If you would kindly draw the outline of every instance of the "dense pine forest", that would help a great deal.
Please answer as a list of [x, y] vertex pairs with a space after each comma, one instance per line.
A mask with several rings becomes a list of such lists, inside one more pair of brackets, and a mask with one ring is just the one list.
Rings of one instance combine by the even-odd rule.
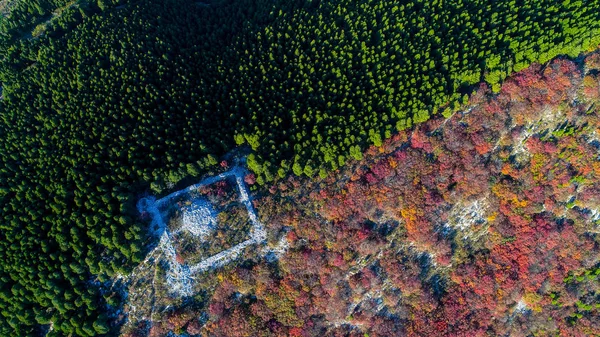
[[15, 0], [2, 3], [0, 22], [0, 81], [2, 88], [0, 118], [0, 336], [36, 336], [51, 325], [49, 336], [91, 336], [109, 333], [111, 327], [105, 311], [118, 305], [105, 283], [144, 258], [144, 224], [136, 219], [135, 202], [142, 193], [163, 193], [186, 177], [197, 177], [215, 167], [222, 156], [239, 145], [252, 149], [247, 163], [261, 185], [287, 175], [322, 176], [343, 166], [350, 158], [359, 159], [367, 145], [379, 145], [392, 134], [428, 120], [434, 114], [449, 116], [470, 96], [474, 84], [486, 80], [494, 93], [511, 72], [522, 70], [534, 62], [544, 63], [559, 55], [575, 57], [600, 45], [600, 1], [409, 1], [401, 3], [375, 1], [261, 0], [210, 1], [164, 0], [76, 2]]

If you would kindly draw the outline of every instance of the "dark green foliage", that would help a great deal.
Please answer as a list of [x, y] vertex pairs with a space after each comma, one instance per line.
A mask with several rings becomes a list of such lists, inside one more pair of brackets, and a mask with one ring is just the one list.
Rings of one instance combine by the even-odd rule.
[[35, 325], [53, 322], [53, 335], [92, 335], [108, 332], [108, 318], [99, 315], [107, 303], [90, 281], [95, 273], [103, 280], [117, 273], [126, 273], [128, 264], [142, 259], [142, 225], [136, 222], [135, 199], [149, 186], [158, 193], [187, 176], [198, 176], [217, 163], [217, 158], [237, 145], [248, 144], [255, 152], [248, 160], [260, 184], [291, 172], [311, 176], [342, 166], [348, 158], [360, 159], [365, 145], [378, 145], [393, 132], [427, 120], [438, 109], [463, 97], [461, 92], [484, 78], [494, 87], [512, 71], [521, 69], [534, 61], [544, 62], [561, 53], [573, 56], [598, 44], [598, 1], [564, 1], [413, 1], [402, 5], [389, 2], [255, 0], [223, 1], [206, 5], [184, 0], [151, 0], [132, 3], [105, 0], [69, 7], [35, 40], [25, 36], [65, 2], [19, 2], [13, 13], [31, 13], [18, 18], [2, 19], [0, 76], [4, 98], [0, 105], [0, 305], [0, 336], [35, 334]]
[[30, 32], [26, 31], [37, 23], [46, 18], [50, 17], [53, 11], [68, 4], [71, 1], [67, 0], [43, 0], [21, 1], [11, 0], [13, 1], [6, 1], [6, 6], [4, 10], [6, 16], [0, 21], [0, 31], [13, 36], [25, 35]]
[[14, 41], [30, 38], [46, 30], [51, 31], [54, 36], [60, 35], [68, 29], [73, 28], [82, 21], [84, 17], [100, 10], [96, 4], [90, 4], [85, 0], [36, 0], [30, 1], [6, 0], [4, 8], [0, 9], [0, 15], [4, 15], [0, 21], [0, 52], [3, 54], [14, 52], [20, 50], [20, 45]]
[[[600, 266], [597, 265], [589, 269], [583, 270], [578, 273], [571, 273], [563, 280], [566, 285], [566, 289], [570, 292], [570, 296], [578, 300], [574, 301], [574, 303], [571, 315], [566, 318], [567, 322], [572, 325], [576, 324], [578, 320], [594, 311], [597, 312], [600, 307], [599, 298], [600, 300], [600, 293], [599, 289], [600, 283]], [[559, 307], [563, 305], [560, 300], [560, 294], [550, 294], [552, 300], [552, 304]]]

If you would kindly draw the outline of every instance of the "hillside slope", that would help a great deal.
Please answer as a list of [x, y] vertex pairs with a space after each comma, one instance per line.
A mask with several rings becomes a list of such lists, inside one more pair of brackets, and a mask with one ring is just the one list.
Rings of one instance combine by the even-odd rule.
[[262, 0], [211, 1], [163, 0], [72, 2], [61, 0], [16, 1], [0, 23], [0, 79], [2, 90], [0, 105], [0, 272], [0, 335], [35, 335], [52, 324], [50, 335], [90, 336], [107, 333], [112, 327], [104, 312], [118, 305], [106, 290], [108, 279], [127, 272], [145, 256], [143, 223], [137, 219], [135, 203], [140, 195], [150, 192], [160, 194], [216, 168], [222, 156], [241, 144], [253, 149], [247, 163], [260, 185], [292, 174], [320, 178], [344, 166], [352, 158], [359, 159], [368, 144], [382, 145], [384, 139], [440, 113], [449, 116], [472, 91], [471, 86], [483, 79], [497, 92], [502, 78], [536, 61], [545, 62], [560, 54], [576, 56], [599, 45], [599, 1], [411, 1], [398, 4], [376, 1]]
[[[279, 180], [255, 205], [269, 235], [269, 245], [275, 246], [283, 233], [288, 248], [276, 258], [262, 257], [256, 249], [246, 253], [244, 260], [198, 277], [195, 301], [163, 313], [159, 297], [153, 321], [137, 321], [138, 329], [148, 329], [152, 337], [170, 331], [216, 336], [497, 336], [550, 335], [589, 336], [599, 334], [600, 248], [600, 160], [599, 145], [600, 54], [595, 53], [579, 63], [559, 58], [544, 66], [535, 65], [510, 77], [496, 96], [483, 84], [463, 109], [447, 119], [436, 118], [368, 150], [362, 161], [355, 161], [325, 178], [288, 178]], [[135, 336], [135, 329], [126, 331], [125, 336]]]

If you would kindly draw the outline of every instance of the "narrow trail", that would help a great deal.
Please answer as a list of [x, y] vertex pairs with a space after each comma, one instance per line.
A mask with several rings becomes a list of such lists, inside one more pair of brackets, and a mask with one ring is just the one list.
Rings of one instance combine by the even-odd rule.
[[[194, 274], [225, 265], [239, 256], [244, 249], [251, 245], [264, 243], [266, 239], [266, 231], [263, 224], [259, 221], [246, 185], [243, 179], [246, 173], [243, 168], [236, 166], [230, 170], [212, 177], [206, 178], [197, 183], [175, 192], [157, 200], [153, 197], [141, 198], [137, 205], [139, 213], [148, 212], [152, 219], [150, 230], [153, 236], [160, 237], [159, 243], [152, 249], [144, 263], [156, 252], [164, 254], [165, 259], [168, 264], [167, 281], [173, 293], [183, 296], [189, 296], [193, 294], [192, 280]], [[180, 231], [170, 232], [165, 221], [165, 215], [161, 209], [169, 206], [174, 199], [187, 195], [201, 188], [229, 178], [234, 176], [239, 193], [239, 201], [246, 207], [252, 226], [249, 239], [221, 252], [207, 258], [192, 266], [177, 261], [177, 253], [174, 247], [172, 235]], [[187, 224], [188, 227], [195, 224]], [[194, 231], [195, 227], [190, 229]]]
[[[260, 221], [244, 178], [248, 172], [243, 166], [243, 161], [226, 172], [201, 180], [197, 183], [158, 199], [153, 196], [142, 198], [137, 202], [137, 208], [140, 214], [147, 214], [152, 219], [147, 233], [154, 238], [144, 260], [128, 275], [120, 275], [113, 281], [113, 285], [119, 282], [125, 286], [124, 293], [128, 306], [126, 324], [136, 324], [144, 321], [155, 322], [156, 314], [163, 312], [179, 301], [185, 301], [196, 293], [195, 283], [206, 277], [206, 272], [224, 266], [248, 252], [258, 258], [264, 257], [268, 261], [280, 258], [287, 251], [289, 244], [285, 235], [276, 243], [268, 244], [267, 239], [267, 230]], [[181, 260], [175, 247], [183, 237], [179, 235], [184, 232], [193, 235], [202, 242], [210, 240], [214, 228], [219, 210], [202, 195], [197, 193], [199, 189], [226, 179], [235, 179], [233, 189], [237, 188], [237, 201], [246, 208], [251, 227], [247, 234], [247, 240], [190, 265]], [[176, 203], [183, 200], [191, 201], [191, 205], [182, 211], [182, 221], [188, 211], [190, 212], [188, 221], [176, 229], [168, 227], [169, 222], [168, 217]]]

